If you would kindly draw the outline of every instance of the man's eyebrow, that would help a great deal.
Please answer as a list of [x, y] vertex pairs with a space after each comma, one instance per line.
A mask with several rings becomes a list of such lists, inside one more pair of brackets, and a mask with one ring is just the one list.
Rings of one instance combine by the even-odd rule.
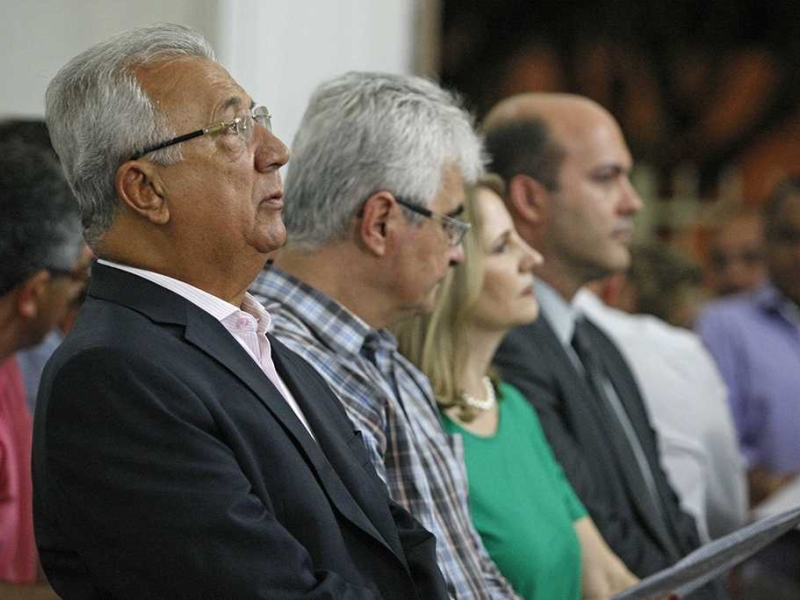
[[615, 174], [628, 173], [632, 170], [632, 167], [622, 163], [612, 162], [597, 164], [592, 170], [595, 172], [603, 171], [607, 171], [615, 173]]
[[231, 108], [239, 108], [242, 104], [242, 98], [239, 96], [231, 96], [221, 103], [217, 109], [219, 113], [223, 113]]
[[444, 214], [449, 217], [457, 217], [464, 213], [465, 207], [463, 203], [451, 211], [450, 211]]

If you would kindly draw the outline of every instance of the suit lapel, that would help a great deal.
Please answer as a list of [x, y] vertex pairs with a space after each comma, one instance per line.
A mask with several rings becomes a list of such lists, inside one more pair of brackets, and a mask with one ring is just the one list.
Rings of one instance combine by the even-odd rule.
[[[386, 502], [387, 496], [384, 489], [380, 489], [380, 494], [359, 493], [365, 491], [367, 475], [358, 462], [355, 455], [342, 438], [341, 431], [346, 428], [356, 436], [355, 428], [340, 408], [339, 401], [312, 367], [270, 335], [270, 341], [277, 370], [297, 401], [307, 419], [319, 446], [339, 477], [326, 478], [323, 482], [329, 495], [341, 512], [357, 523], [365, 520], [374, 527], [370, 532], [385, 542], [401, 561], [405, 563], [404, 555], [396, 530], [385, 526], [394, 522]], [[353, 442], [363, 444], [359, 436]]]
[[[320, 445], [309, 434], [300, 420], [274, 385], [231, 334], [212, 316], [175, 293], [145, 279], [118, 269], [98, 264], [93, 267], [92, 279], [88, 295], [126, 306], [161, 324], [183, 326], [185, 340], [217, 361], [249, 388], [257, 399], [283, 427], [298, 449], [307, 459], [333, 504], [345, 518], [383, 544], [388, 545], [387, 538], [381, 535], [350, 494], [324, 455]], [[304, 387], [279, 358], [276, 362], [276, 366], [307, 417], [323, 448], [336, 445], [334, 438], [338, 435], [318, 414], [319, 409], [305, 396], [311, 392]], [[393, 552], [400, 555], [395, 548], [390, 548]]]
[[[662, 519], [652, 514], [653, 508], [645, 499], [651, 494], [644, 484], [641, 473], [637, 472], [638, 467], [632, 449], [621, 450], [616, 443], [611, 443], [607, 438], [607, 432], [596, 431], [606, 446], [610, 446], [622, 475], [622, 479], [634, 507], [642, 520], [666, 549], [672, 551], [675, 547]], [[557, 368], [562, 374], [560, 378], [565, 389], [565, 396], [579, 398], [583, 405], [582, 409], [592, 411], [594, 421], [601, 424], [608, 418], [607, 411], [597, 404], [600, 400], [574, 364], [552, 328], [545, 318], [541, 317], [542, 329], [545, 333]], [[620, 376], [618, 368], [608, 368], [611, 366], [603, 353], [603, 363], [625, 410], [640, 441], [643, 439], [638, 416], [641, 411], [633, 409], [634, 399], [622, 389], [618, 382]], [[661, 508], [662, 513], [666, 519], [665, 511]], [[592, 336], [595, 341], [598, 336]], [[608, 344], [603, 344], [604, 350]]]
[[274, 385], [236, 340], [218, 321], [198, 308], [190, 306], [187, 310], [187, 320], [184, 337], [187, 341], [215, 359], [245, 384], [262, 404], [271, 412], [315, 466], [320, 467], [317, 463], [320, 453], [313, 439]]
[[277, 369], [303, 411], [316, 438], [311, 437], [305, 427], [275, 386], [238, 343], [215, 319], [198, 310], [190, 310], [186, 330], [186, 339], [221, 363], [250, 388], [258, 399], [281, 424], [308, 460], [331, 501], [343, 516], [373, 537], [387, 544], [384, 536], [380, 534], [346, 488], [324, 453], [323, 448], [334, 445], [332, 438], [339, 432], [331, 432], [330, 427], [318, 415], [319, 408], [307, 396], [309, 392], [292, 374], [291, 369], [287, 369], [285, 363], [273, 353]]
[[533, 325], [540, 326], [548, 345], [556, 369], [560, 374], [559, 379], [565, 390], [564, 394], [568, 398], [575, 398], [580, 399], [582, 411], [591, 411], [594, 420], [598, 422], [604, 418], [596, 399], [593, 391], [575, 365], [550, 324], [543, 315]]
[[634, 431], [650, 468], [661, 506], [658, 507], [663, 518], [656, 518], [641, 494], [648, 493], [648, 490], [636, 491], [639, 486], [633, 483], [641, 479], [629, 470], [637, 468], [635, 461], [622, 461], [626, 471], [626, 478], [641, 516], [668, 551], [672, 552], [677, 559], [680, 555], [669, 532], [668, 516], [659, 480], [660, 465], [657, 448], [653, 448], [649, 443], [651, 435], [647, 414], [644, 412], [641, 398], [637, 389], [631, 389], [630, 385], [635, 385], [627, 366], [621, 356], [617, 357], [615, 348], [608, 346], [612, 343], [595, 327], [592, 336], [596, 345], [604, 349], [601, 355], [601, 359]]

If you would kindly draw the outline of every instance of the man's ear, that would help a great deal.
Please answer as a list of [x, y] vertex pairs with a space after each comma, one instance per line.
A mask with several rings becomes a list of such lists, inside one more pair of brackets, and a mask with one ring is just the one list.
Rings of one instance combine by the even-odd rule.
[[374, 194], [367, 199], [362, 207], [361, 216], [357, 226], [356, 234], [358, 238], [359, 245], [376, 256], [384, 256], [390, 245], [390, 234], [396, 225], [397, 205], [388, 191], [381, 191]]
[[162, 225], [167, 223], [170, 218], [169, 208], [164, 187], [155, 165], [146, 161], [132, 160], [126, 162], [118, 168], [115, 179], [115, 186], [118, 196], [124, 204], [134, 212], [155, 224]]
[[515, 221], [520, 221], [532, 227], [538, 227], [546, 220], [549, 207], [550, 193], [546, 186], [536, 179], [524, 174], [517, 174], [511, 180], [508, 187], [508, 206]]
[[36, 318], [45, 302], [51, 275], [47, 270], [40, 270], [30, 276], [18, 286], [16, 301], [17, 311], [22, 318], [30, 320]]

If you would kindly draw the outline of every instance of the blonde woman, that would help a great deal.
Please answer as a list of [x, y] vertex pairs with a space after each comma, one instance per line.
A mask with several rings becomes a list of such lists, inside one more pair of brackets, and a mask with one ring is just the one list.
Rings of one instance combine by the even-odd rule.
[[446, 431], [461, 436], [470, 486], [471, 517], [489, 553], [509, 581], [523, 598], [551, 599], [605, 598], [637, 581], [605, 543], [556, 462], [537, 419], [535, 411], [515, 388], [495, 378], [489, 366], [502, 337], [513, 327], [535, 320], [539, 312], [534, 292], [533, 267], [543, 259], [517, 235], [502, 200], [502, 181], [489, 176], [470, 193], [466, 209], [473, 226], [464, 242], [466, 261], [455, 268], [443, 285], [436, 310], [431, 315], [413, 320], [396, 329], [402, 351], [428, 375], [435, 391]]

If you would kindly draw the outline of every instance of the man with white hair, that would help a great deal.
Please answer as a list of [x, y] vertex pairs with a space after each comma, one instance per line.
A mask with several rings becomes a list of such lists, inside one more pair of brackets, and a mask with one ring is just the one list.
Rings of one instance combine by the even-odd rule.
[[68, 62], [47, 88], [47, 119], [52, 139], [81, 208], [86, 237], [98, 257], [85, 303], [72, 331], [45, 369], [36, 410], [33, 463], [36, 537], [44, 568], [62, 598], [234, 598], [446, 598], [444, 583], [435, 562], [435, 539], [389, 498], [340, 404], [311, 367], [269, 334], [271, 316], [245, 291], [271, 252], [284, 243], [283, 192], [279, 170], [288, 160], [288, 149], [271, 131], [270, 112], [256, 104], [218, 63], [201, 35], [181, 26], [159, 25], [123, 33], [91, 48]]
[[292, 146], [293, 160], [287, 175], [287, 246], [278, 254], [275, 265], [261, 273], [251, 289], [275, 316], [275, 334], [304, 357], [329, 381], [364, 438], [373, 464], [392, 495], [436, 535], [438, 559], [452, 596], [459, 598], [513, 597], [513, 592], [490, 559], [469, 519], [466, 476], [455, 440], [448, 439], [441, 426], [431, 387], [424, 375], [398, 352], [396, 338], [386, 329], [404, 318], [432, 309], [438, 287], [451, 265], [464, 259], [460, 242], [468, 226], [458, 218], [463, 208], [464, 183], [474, 182], [482, 170], [481, 147], [468, 116], [451, 95], [429, 81], [415, 77], [375, 73], [349, 73], [322, 84], [313, 94]]

